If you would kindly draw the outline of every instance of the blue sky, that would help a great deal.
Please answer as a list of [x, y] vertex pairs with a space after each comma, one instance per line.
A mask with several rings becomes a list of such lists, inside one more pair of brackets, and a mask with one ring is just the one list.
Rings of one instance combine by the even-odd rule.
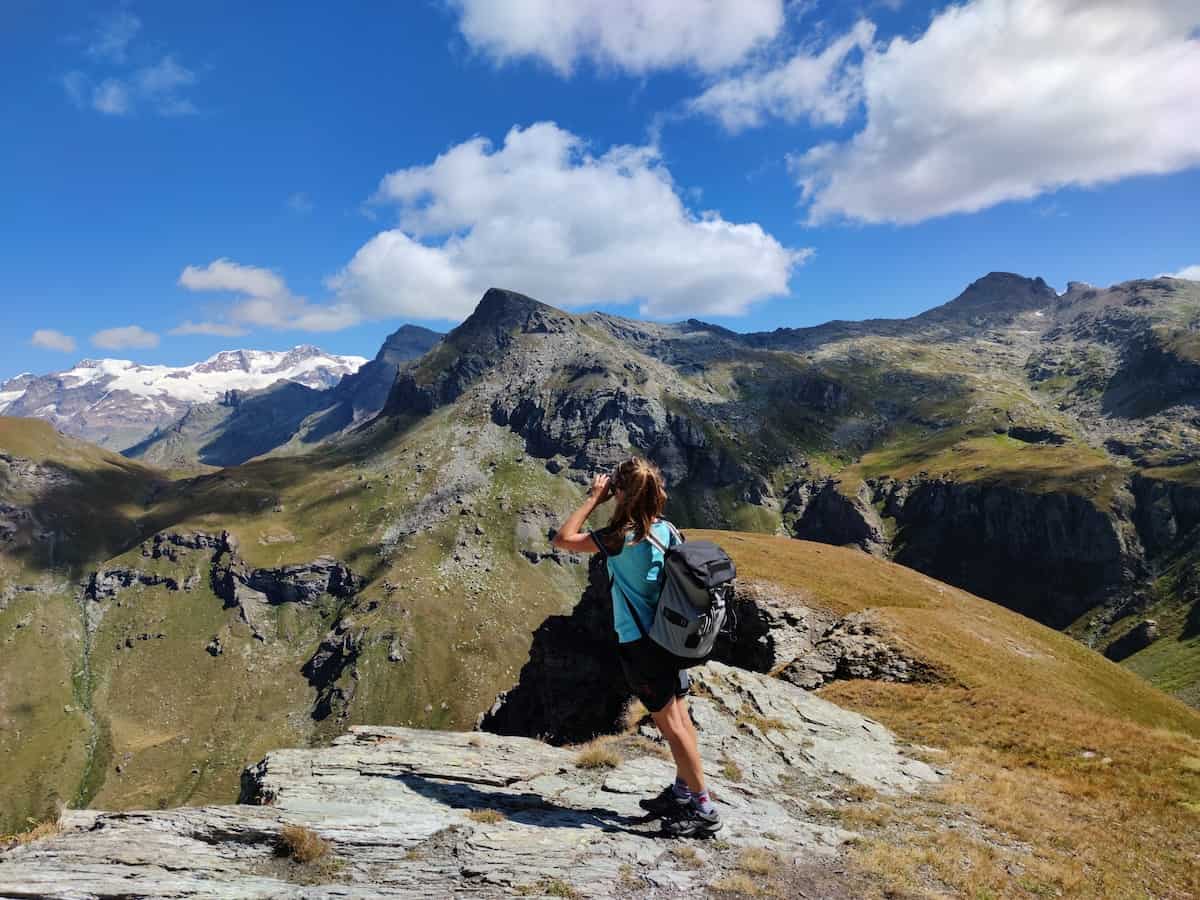
[[859, 4], [737, 0], [429, 0], [390, 4], [295, 4], [97, 3], [10, 0], [0, 11], [0, 211], [4, 358], [0, 376], [64, 368], [78, 358], [103, 355], [181, 364], [233, 346], [276, 348], [311, 342], [336, 352], [373, 355], [384, 335], [407, 320], [446, 330], [494, 282], [557, 305], [671, 319], [695, 316], [746, 331], [848, 318], [909, 315], [946, 300], [991, 269], [1103, 284], [1200, 265], [1200, 39], [1200, 10], [1169, 1], [1106, 6], [1058, 0], [973, 0], [955, 7], [904, 0]]

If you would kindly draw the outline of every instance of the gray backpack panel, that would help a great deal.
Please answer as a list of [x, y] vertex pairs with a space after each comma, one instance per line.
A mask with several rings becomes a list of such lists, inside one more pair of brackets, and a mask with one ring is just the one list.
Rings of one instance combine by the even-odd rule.
[[726, 617], [736, 571], [734, 563], [717, 544], [706, 541], [687, 542], [673, 525], [667, 523], [674, 539], [670, 547], [666, 547], [650, 533], [645, 537], [665, 555], [662, 585], [653, 623], [646, 629], [628, 599], [624, 598], [642, 634], [676, 658], [681, 669], [700, 664], [709, 658]]

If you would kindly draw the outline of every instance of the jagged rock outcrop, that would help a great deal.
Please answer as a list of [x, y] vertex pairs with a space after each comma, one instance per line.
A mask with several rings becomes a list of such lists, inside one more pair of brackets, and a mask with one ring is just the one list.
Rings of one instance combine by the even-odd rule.
[[1187, 535], [1200, 525], [1200, 487], [1181, 482], [1147, 477], [1139, 475], [1134, 477], [1131, 484], [1132, 491], [1137, 501], [1135, 519], [1142, 542], [1148, 554], [1154, 556], [1167, 550], [1179, 539]]
[[[357, 625], [351, 617], [343, 617], [337, 621], [332, 629], [325, 635], [313, 656], [303, 666], [302, 673], [317, 691], [317, 697], [313, 707], [312, 716], [318, 722], [335, 713], [343, 713], [352, 699], [357, 673], [353, 667], [366, 642], [367, 628]], [[338, 683], [348, 668], [353, 676], [348, 685]]]
[[[570, 615], [549, 616], [535, 632], [529, 658], [513, 687], [502, 694], [478, 722], [481, 729], [499, 734], [532, 736], [557, 744], [583, 741], [617, 729], [630, 696], [616, 665], [611, 600], [603, 561], [593, 557], [589, 571], [589, 585]], [[811, 608], [772, 584], [739, 583], [731, 606], [728, 631], [719, 638], [712, 659], [755, 672], [775, 673], [796, 686], [811, 690], [837, 678], [863, 678], [891, 681], [934, 680], [938, 675], [930, 666], [906, 654], [890, 642], [866, 612], [840, 618], [828, 612]]]
[[996, 483], [965, 483], [939, 478], [919, 478], [899, 487], [881, 486], [885, 513], [895, 518], [898, 528], [894, 560], [1004, 605], [1054, 627], [1064, 627], [1145, 572], [1133, 530], [1123, 527], [1128, 520], [1115, 501], [1112, 510], [1101, 509], [1093, 500], [1073, 493], [1035, 493]]
[[1118, 662], [1145, 648], [1158, 639], [1160, 635], [1157, 620], [1143, 619], [1123, 635], [1105, 648], [1104, 655], [1108, 658]]
[[174, 577], [157, 573], [148, 573], [135, 569], [119, 568], [97, 570], [90, 576], [85, 592], [86, 599], [97, 602], [114, 599], [124, 590], [136, 585], [148, 587], [161, 585], [172, 591], [180, 591], [180, 582]]
[[228, 532], [213, 534], [202, 532], [186, 532], [165, 531], [154, 534], [149, 541], [143, 543], [141, 552], [144, 557], [155, 559], [165, 558], [172, 562], [178, 562], [185, 552], [203, 550], [213, 554], [234, 549], [235, 544]]
[[[682, 859], [642, 816], [636, 800], [657, 790], [673, 776], [671, 763], [644, 744], [629, 742], [620, 765], [608, 771], [578, 768], [573, 751], [518, 737], [362, 726], [323, 749], [275, 751], [243, 774], [242, 805], [129, 813], [67, 812], [62, 833], [0, 855], [0, 896], [64, 898], [154, 896], [233, 898], [501, 897], [521, 893], [608, 897], [621, 890], [665, 897], [692, 896], [736, 866], [740, 851], [749, 847], [771, 850], [785, 865], [830, 859], [853, 834], [827, 822], [825, 811], [858, 785], [885, 795], [914, 792], [939, 777], [927, 764], [908, 758], [883, 726], [774, 679], [713, 664], [697, 676], [704, 692], [691, 702], [713, 793], [726, 822], [721, 844], [697, 845], [694, 859]], [[281, 830], [290, 825], [309, 827], [331, 845], [324, 865], [303, 866], [277, 857]], [[724, 759], [738, 759], [741, 772], [720, 775]]]
[[327, 595], [342, 599], [350, 598], [360, 591], [365, 581], [344, 564], [331, 557], [320, 557], [309, 563], [273, 568], [250, 568], [237, 554], [235, 549], [227, 544], [212, 560], [211, 581], [214, 593], [223, 600], [227, 608], [238, 608], [243, 621], [250, 627], [255, 637], [262, 641], [271, 639], [266, 607], [284, 603], [295, 603], [312, 606]]
[[6, 453], [0, 451], [0, 490], [17, 490], [24, 493], [36, 495], [55, 488], [62, 488], [78, 484], [78, 476], [64, 467], [43, 464], [30, 459]]
[[629, 696], [623, 687], [618, 671], [614, 668], [613, 623], [608, 581], [603, 562], [595, 556], [589, 566], [589, 584], [570, 614], [550, 616], [535, 630], [528, 660], [522, 668], [516, 685], [499, 696], [491, 708], [480, 717], [480, 728], [497, 734], [535, 736], [556, 744], [587, 740], [595, 735], [615, 730]]
[[[850, 496], [833, 480], [795, 482], [789, 490], [784, 510], [796, 537], [864, 549], [1000, 603], [1054, 627], [1065, 627], [1086, 611], [1124, 593], [1149, 571], [1137, 533], [1157, 535], [1167, 541], [1184, 522], [1189, 528], [1200, 515], [1200, 502], [1193, 510], [1191, 494], [1181, 489], [1175, 501], [1169, 489], [1142, 479], [1141, 497], [1125, 499], [1119, 491], [1108, 508], [1078, 493], [1026, 491], [997, 481], [963, 481], [923, 474], [901, 482], [887, 477], [869, 480]], [[887, 535], [880, 514], [894, 522], [894, 533]], [[1146, 496], [1157, 497], [1158, 512], [1146, 507]]]
[[789, 490], [783, 512], [793, 517], [793, 535], [798, 538], [845, 546], [854, 546], [876, 556], [885, 556], [888, 544], [880, 517], [871, 504], [870, 486], [863, 484], [853, 496], [843, 493], [836, 479], [827, 479], [820, 481], [803, 480], [795, 483]]

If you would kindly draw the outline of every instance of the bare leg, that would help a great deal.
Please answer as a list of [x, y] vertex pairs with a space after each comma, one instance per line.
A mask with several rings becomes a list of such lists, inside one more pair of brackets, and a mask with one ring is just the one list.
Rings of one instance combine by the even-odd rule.
[[698, 749], [698, 738], [686, 710], [686, 702], [674, 697], [661, 710], [652, 714], [652, 718], [668, 743], [675, 763], [678, 776], [682, 778], [693, 793], [701, 793], [705, 787], [701, 760]]

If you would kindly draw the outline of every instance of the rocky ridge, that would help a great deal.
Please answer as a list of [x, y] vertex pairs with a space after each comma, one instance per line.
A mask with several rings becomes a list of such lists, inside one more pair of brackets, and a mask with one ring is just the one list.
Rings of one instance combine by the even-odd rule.
[[400, 376], [385, 412], [404, 419], [450, 408], [464, 416], [484, 416], [516, 433], [549, 471], [581, 480], [635, 450], [655, 460], [671, 482], [675, 522], [771, 531], [861, 549], [908, 565], [1104, 647], [1120, 634], [1128, 615], [1149, 603], [1157, 575], [1173, 565], [1195, 524], [1193, 463], [1200, 457], [1200, 355], [1197, 287], [1176, 279], [1141, 280], [1101, 289], [1073, 282], [1061, 296], [1040, 279], [992, 272], [946, 304], [910, 319], [862, 321], [747, 335], [692, 320], [666, 326], [600, 314], [572, 315], [511, 291], [490, 290], [473, 316], [448, 335], [437, 351]]
[[387, 338], [374, 358], [338, 380], [321, 386], [286, 381], [258, 391], [230, 390], [210, 402], [194, 404], [175, 421], [156, 429], [143, 440], [123, 450], [128, 456], [161, 466], [213, 465], [224, 466], [237, 465], [258, 455], [290, 448], [294, 451], [308, 449], [370, 419], [382, 409], [400, 369], [432, 348], [442, 338], [438, 332], [406, 324]]
[[[740, 771], [710, 779], [726, 824], [721, 841], [680, 856], [674, 849], [687, 842], [661, 840], [636, 803], [671, 779], [671, 764], [649, 741], [627, 740], [624, 756], [614, 769], [581, 769], [573, 751], [521, 737], [360, 726], [325, 749], [274, 751], [243, 775], [242, 805], [124, 813], [69, 811], [55, 837], [9, 850], [0, 857], [0, 895], [11, 897], [93, 898], [107, 897], [428, 897], [431, 890], [444, 896], [501, 897], [517, 893], [607, 897], [623, 893], [687, 897], [735, 867], [740, 850], [766, 850], [783, 864], [813, 865], [833, 858], [854, 834], [829, 823], [827, 812], [856, 787], [888, 795], [916, 792], [940, 777], [931, 767], [908, 756], [884, 727], [780, 681], [712, 663], [696, 677], [700, 692], [691, 703], [707, 767], [719, 773], [725, 760], [736, 759]], [[331, 848], [324, 864], [305, 866], [278, 857], [282, 830], [289, 825], [312, 829]]]

